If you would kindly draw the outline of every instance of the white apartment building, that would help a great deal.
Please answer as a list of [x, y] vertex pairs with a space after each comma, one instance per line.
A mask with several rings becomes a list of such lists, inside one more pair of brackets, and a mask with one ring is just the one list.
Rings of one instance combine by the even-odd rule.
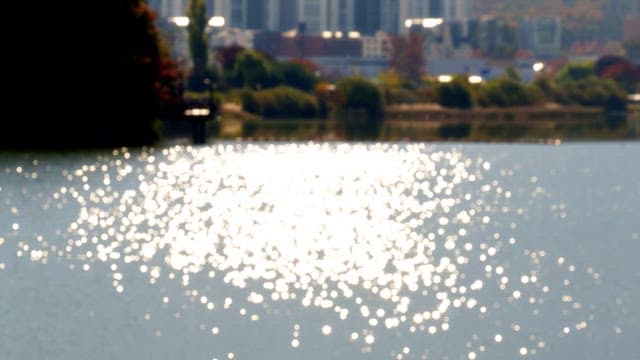
[[390, 40], [390, 36], [386, 33], [382, 31], [378, 31], [372, 36], [361, 36], [362, 46], [362, 58], [381, 59], [387, 59], [389, 56], [389, 52], [391, 47]]

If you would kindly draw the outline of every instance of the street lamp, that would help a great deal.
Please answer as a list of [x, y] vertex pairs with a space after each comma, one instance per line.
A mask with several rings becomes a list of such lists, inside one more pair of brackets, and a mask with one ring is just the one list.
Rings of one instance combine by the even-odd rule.
[[211, 110], [208, 108], [190, 108], [185, 111], [184, 115], [190, 120], [192, 124], [193, 138], [193, 144], [204, 144], [206, 136], [205, 135], [205, 121], [209, 118], [211, 114]]
[[204, 79], [204, 83], [207, 88], [208, 92], [208, 108], [211, 115], [215, 115], [215, 106], [214, 102], [213, 89], [214, 85], [212, 80], [208, 77]]

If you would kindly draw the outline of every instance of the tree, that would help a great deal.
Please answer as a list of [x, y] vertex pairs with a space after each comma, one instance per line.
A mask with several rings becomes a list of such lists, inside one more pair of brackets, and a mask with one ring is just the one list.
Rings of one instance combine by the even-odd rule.
[[[596, 75], [596, 67], [590, 63], [571, 63], [566, 66], [556, 75], [555, 80], [558, 89], [557, 100], [566, 103], [575, 103], [585, 106], [594, 106], [603, 107], [608, 110], [626, 110], [626, 93], [617, 83], [610, 79], [601, 78]], [[597, 68], [604, 71], [606, 60]]]
[[[351, 76], [340, 79], [336, 86], [338, 107], [346, 116], [345, 120], [347, 127], [348, 136], [359, 138], [375, 138], [379, 134], [383, 112], [383, 100], [382, 95], [377, 86], [364, 78], [357, 76]], [[359, 114], [365, 115], [360, 119]]]
[[193, 63], [193, 68], [189, 80], [189, 88], [198, 91], [205, 90], [204, 80], [207, 75], [207, 39], [205, 31], [207, 26], [207, 20], [205, 0], [190, 0], [188, 5], [187, 12], [189, 19], [188, 29], [189, 39], [189, 46]]
[[532, 105], [535, 100], [534, 91], [534, 87], [530, 87], [518, 81], [516, 81], [508, 77], [500, 77], [489, 82], [481, 89], [482, 97], [486, 103], [483, 105], [503, 107], [522, 106]]
[[418, 82], [425, 73], [424, 44], [424, 38], [422, 34], [411, 30], [406, 36], [395, 36], [391, 38], [390, 64], [393, 70], [404, 80], [414, 83]]
[[468, 82], [464, 76], [456, 76], [451, 82], [438, 84], [435, 90], [437, 102], [443, 106], [465, 109], [469, 109], [473, 107], [473, 93]]
[[272, 88], [258, 91], [246, 90], [242, 92], [242, 104], [245, 111], [261, 115], [267, 118], [312, 118], [318, 115], [318, 101], [313, 95], [291, 87], [285, 86], [280, 86]]
[[314, 87], [317, 81], [315, 74], [306, 70], [302, 64], [291, 61], [285, 61], [285, 62], [274, 63], [274, 74], [283, 84], [305, 91], [311, 91]]
[[516, 67], [514, 65], [510, 64], [505, 68], [504, 75], [506, 78], [517, 82], [522, 82], [522, 77], [520, 73]]
[[[18, 102], [8, 102], [16, 109], [28, 109], [28, 113], [22, 112], [22, 117], [8, 125], [0, 134], [0, 147], [27, 148], [79, 148], [150, 144], [157, 138], [153, 128], [158, 102], [157, 86], [160, 65], [159, 36], [154, 14], [143, 0], [112, 0], [99, 3], [87, 2], [85, 8], [87, 16], [75, 16], [72, 21], [61, 21], [61, 16], [77, 10], [72, 3], [42, 4], [45, 10], [34, 12], [32, 21], [45, 30], [48, 39], [65, 39], [55, 43], [55, 49], [46, 56], [46, 71], [40, 71], [43, 47], [21, 40], [9, 44], [21, 63], [17, 68], [17, 76], [22, 77], [15, 87], [10, 87]], [[37, 90], [37, 100], [23, 95]]]
[[221, 48], [216, 51], [215, 58], [222, 68], [224, 72], [232, 71], [235, 65], [236, 59], [239, 54], [246, 50], [245, 48], [236, 44], [231, 45], [227, 46]]
[[591, 77], [595, 76], [593, 64], [589, 63], [570, 63], [563, 68], [556, 76], [555, 80], [560, 84], [569, 82], [574, 81], [585, 80]]
[[267, 59], [258, 52], [251, 50], [246, 50], [239, 54], [236, 60], [233, 71], [237, 76], [241, 77], [242, 84], [246, 87], [256, 89], [268, 87], [272, 82], [272, 72], [271, 65]]
[[158, 111], [160, 115], [178, 115], [182, 110], [182, 88], [181, 84], [182, 74], [177, 62], [171, 55], [171, 50], [165, 39], [160, 39], [159, 43], [160, 57], [158, 78], [156, 82], [156, 91], [158, 99]]
[[608, 55], [600, 58], [594, 65], [594, 70], [597, 76], [606, 79], [612, 79], [628, 92], [633, 92], [640, 82], [640, 68], [621, 56]]

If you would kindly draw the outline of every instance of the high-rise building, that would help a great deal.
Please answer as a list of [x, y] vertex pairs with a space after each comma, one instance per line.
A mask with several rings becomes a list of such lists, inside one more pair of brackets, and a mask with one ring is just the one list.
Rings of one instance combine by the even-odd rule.
[[399, 18], [398, 21], [401, 28], [400, 31], [404, 25], [406, 20], [411, 19], [427, 18], [429, 15], [428, 11], [429, 9], [429, 0], [400, 0], [398, 3], [398, 14]]
[[404, 31], [405, 27], [405, 22], [410, 19], [435, 18], [441, 18], [447, 21], [455, 21], [466, 20], [471, 18], [472, 7], [471, 0], [380, 0], [380, 29], [389, 32], [395, 33]]
[[544, 56], [556, 55], [561, 51], [562, 43], [562, 23], [560, 17], [535, 17], [533, 18], [525, 18], [520, 21], [519, 28], [520, 35], [518, 45], [521, 48], [531, 50], [534, 54]]
[[207, 17], [210, 18], [214, 16], [215, 16], [215, 4], [216, 0], [206, 0], [205, 2], [207, 14]]
[[[287, 31], [293, 29], [295, 29], [298, 23], [298, 7], [299, 3], [298, 0], [279, 0], [279, 7], [273, 7], [277, 9], [276, 13], [280, 16], [274, 24], [273, 29], [281, 31]], [[275, 18], [275, 15], [270, 18]]]
[[470, 19], [472, 14], [472, 7], [471, 0], [400, 0], [399, 5], [399, 10], [400, 22], [403, 23], [406, 19], [415, 18], [442, 18], [446, 21], [457, 21]]
[[298, 22], [304, 22], [308, 33], [319, 33], [323, 31], [351, 31], [355, 29], [355, 15], [356, 13], [355, 0], [298, 0]]
[[381, 0], [355, 0], [355, 14], [354, 25], [356, 30], [363, 34], [371, 35], [381, 29], [381, 21], [382, 17], [381, 8]]
[[[472, 17], [472, 7], [471, 0], [431, 0], [437, 2], [443, 2], [442, 6], [440, 7], [443, 11], [442, 15], [431, 17], [441, 17], [445, 19], [445, 21], [456, 21], [467, 20]], [[435, 6], [435, 8], [439, 8], [439, 6]]]
[[244, 10], [245, 14], [245, 22], [243, 27], [249, 29], [262, 30], [267, 28], [267, 13], [266, 8], [270, 5], [268, 1], [262, 0], [246, 0]]
[[318, 33], [327, 29], [328, 11], [328, 0], [299, 0], [298, 13], [298, 18], [300, 22], [304, 22], [307, 33]]
[[399, 11], [400, 7], [400, 1], [406, 1], [404, 0], [380, 0], [381, 13], [380, 22], [380, 29], [386, 32], [393, 33], [398, 33], [403, 25], [404, 20], [400, 21], [400, 15]]
[[429, 13], [430, 17], [439, 18], [444, 18], [445, 14], [445, 0], [431, 0], [429, 3]]
[[603, 21], [601, 29], [603, 39], [608, 40], [612, 39], [615, 40], [622, 40], [623, 36], [623, 25], [626, 19], [640, 16], [640, 0], [617, 0], [611, 2], [605, 6], [604, 11]]
[[355, 30], [355, 0], [329, 0], [327, 3], [328, 9], [327, 11], [326, 28], [322, 30], [340, 31], [346, 32]]
[[184, 16], [186, 13], [187, 0], [152, 0], [149, 4], [158, 14], [159, 17], [164, 18], [172, 17], [177, 16]]
[[[471, 0], [206, 0], [207, 17], [218, 16], [224, 17], [226, 26], [235, 28], [276, 31], [285, 31], [297, 28], [300, 23], [304, 23], [306, 31], [311, 34], [326, 31], [339, 31], [346, 32], [356, 30], [365, 34], [372, 34], [379, 30], [394, 33], [404, 31], [406, 19], [440, 17], [448, 21], [467, 19], [471, 16]], [[149, 0], [152, 7], [158, 12], [160, 17], [182, 16], [186, 15], [186, 8], [189, 0]]]

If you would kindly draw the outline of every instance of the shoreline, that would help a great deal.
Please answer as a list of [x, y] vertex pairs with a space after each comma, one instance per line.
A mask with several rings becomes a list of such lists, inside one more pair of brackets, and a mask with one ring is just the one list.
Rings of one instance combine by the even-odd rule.
[[[495, 108], [464, 110], [444, 108], [431, 104], [389, 106], [376, 134], [372, 136], [369, 129], [335, 119], [267, 119], [247, 113], [236, 107], [225, 107], [216, 121], [206, 121], [207, 140], [281, 141], [424, 141], [493, 142], [507, 142], [536, 143], [552, 141], [631, 141], [640, 139], [640, 108], [632, 105], [626, 115], [614, 114], [608, 117], [603, 109], [576, 106], [566, 107], [549, 106], [545, 107]], [[171, 132], [178, 128], [183, 137], [189, 136], [191, 125], [181, 120], [168, 120], [166, 138], [173, 138]]]

